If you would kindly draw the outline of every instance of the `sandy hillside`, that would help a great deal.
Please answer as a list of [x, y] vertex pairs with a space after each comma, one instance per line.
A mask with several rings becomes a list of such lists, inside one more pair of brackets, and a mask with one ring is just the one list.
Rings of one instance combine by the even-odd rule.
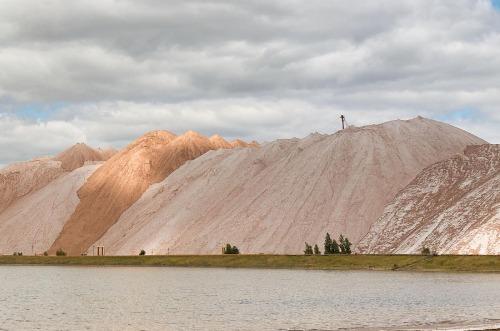
[[64, 173], [60, 162], [47, 158], [43, 158], [30, 161], [13, 164], [8, 166], [0, 171], [0, 213], [11, 204], [20, 198], [43, 187]]
[[62, 168], [66, 171], [71, 171], [78, 168], [82, 166], [87, 162], [92, 161], [103, 161], [107, 158], [98, 150], [96, 150], [87, 145], [83, 143], [77, 143], [68, 149], [57, 155], [54, 160], [62, 162], [61, 163]]
[[484, 144], [484, 141], [466, 132], [446, 124], [422, 118], [406, 121], [393, 121], [382, 124], [344, 130], [331, 135], [314, 134], [302, 139], [278, 140], [256, 149], [241, 149], [212, 151], [184, 165], [163, 181], [150, 187], [134, 205], [130, 207], [96, 244], [104, 245], [109, 254], [137, 254], [141, 249], [161, 253], [220, 253], [220, 246], [228, 242], [237, 245], [244, 253], [301, 253], [305, 242], [322, 244], [326, 231], [337, 235], [344, 232], [355, 243], [367, 232], [374, 221], [381, 215], [385, 205], [425, 167], [462, 151], [469, 144]]
[[64, 174], [37, 191], [23, 197], [12, 204], [0, 214], [0, 254], [11, 254], [15, 252], [21, 252], [25, 254], [42, 253], [48, 249], [61, 231], [65, 222], [75, 210], [79, 200], [76, 193], [89, 175], [96, 169], [99, 165], [89, 165], [80, 168], [70, 173]]
[[482, 145], [469, 147], [465, 150], [464, 155], [457, 155], [445, 161], [432, 165], [419, 174], [407, 187], [398, 194], [392, 203], [387, 206], [382, 217], [375, 223], [359, 247], [360, 252], [371, 253], [419, 253], [424, 246], [441, 254], [500, 254], [500, 145]]
[[239, 148], [252, 147], [256, 147], [260, 145], [257, 142], [253, 141], [249, 143], [246, 142], [240, 139], [237, 139], [229, 143], [234, 148]]
[[209, 139], [212, 144], [219, 149], [228, 149], [233, 148], [233, 145], [229, 142], [219, 135], [216, 134], [216, 135], [211, 136]]
[[113, 156], [118, 153], [118, 150], [117, 150], [113, 148], [109, 148], [101, 149], [103, 148], [98, 148], [97, 150], [100, 154], [103, 159], [103, 160], [107, 160], [111, 158]]
[[81, 200], [74, 213], [66, 224], [63, 230], [51, 248], [51, 253], [61, 247], [71, 255], [77, 255], [84, 251], [108, 230], [118, 219], [123, 212], [139, 199], [142, 194], [151, 184], [162, 181], [171, 173], [187, 161], [194, 159], [212, 149], [218, 148], [209, 139], [195, 132], [189, 131], [178, 137], [166, 131], [155, 131], [142, 136], [110, 159], [97, 171], [92, 175], [78, 193]]

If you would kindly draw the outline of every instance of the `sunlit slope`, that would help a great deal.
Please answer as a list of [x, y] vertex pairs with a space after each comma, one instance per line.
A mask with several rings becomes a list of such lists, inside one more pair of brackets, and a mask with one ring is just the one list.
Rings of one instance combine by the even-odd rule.
[[61, 248], [73, 255], [78, 255], [85, 251], [112, 226], [127, 209], [138, 200], [151, 184], [162, 181], [171, 173], [186, 162], [196, 158], [210, 150], [216, 149], [225, 144], [223, 140], [218, 139], [220, 145], [214, 145], [210, 139], [190, 130], [179, 137], [167, 131], [153, 131], [141, 137], [105, 162], [103, 166], [90, 177], [87, 182], [78, 192], [80, 202], [74, 213], [65, 225], [62, 232], [52, 246], [51, 253]]

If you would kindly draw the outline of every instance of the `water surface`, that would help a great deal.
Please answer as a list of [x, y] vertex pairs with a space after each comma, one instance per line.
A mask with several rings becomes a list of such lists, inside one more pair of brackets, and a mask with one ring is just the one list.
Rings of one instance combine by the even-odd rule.
[[448, 323], [500, 323], [500, 274], [407, 273], [403, 272], [328, 271], [234, 269], [134, 267], [4, 266], [0, 266], [0, 330], [40, 329], [45, 330], [257, 330], [322, 329], [421, 326]]

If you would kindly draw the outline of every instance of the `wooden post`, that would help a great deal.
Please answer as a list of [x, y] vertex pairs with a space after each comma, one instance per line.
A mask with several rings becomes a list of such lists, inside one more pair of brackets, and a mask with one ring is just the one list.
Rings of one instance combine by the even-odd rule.
[[105, 247], [103, 246], [97, 246], [97, 256], [105, 256]]

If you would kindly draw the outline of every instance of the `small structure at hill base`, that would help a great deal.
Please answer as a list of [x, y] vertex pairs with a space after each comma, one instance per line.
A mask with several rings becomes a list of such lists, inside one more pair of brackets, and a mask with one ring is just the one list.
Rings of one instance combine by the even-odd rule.
[[95, 256], [95, 248], [97, 248], [97, 256], [103, 256], [105, 255], [105, 251], [104, 246], [93, 246], [92, 249], [93, 256]]

